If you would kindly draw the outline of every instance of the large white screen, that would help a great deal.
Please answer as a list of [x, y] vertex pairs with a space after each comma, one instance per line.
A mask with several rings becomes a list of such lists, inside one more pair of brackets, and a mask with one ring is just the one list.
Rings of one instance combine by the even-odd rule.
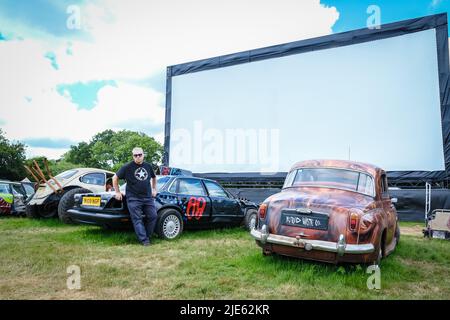
[[[286, 171], [297, 161], [309, 159], [348, 159], [376, 164], [387, 170], [444, 170], [436, 41], [436, 34], [434, 28], [416, 33], [342, 47], [316, 51], [176, 76], [172, 78], [170, 165], [198, 172], [263, 172]], [[231, 141], [242, 133], [242, 129], [246, 130], [246, 140]]]

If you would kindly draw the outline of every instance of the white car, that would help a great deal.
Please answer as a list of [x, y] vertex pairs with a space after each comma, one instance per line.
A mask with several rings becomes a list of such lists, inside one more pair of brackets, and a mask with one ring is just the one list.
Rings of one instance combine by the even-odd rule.
[[56, 182], [52, 179], [40, 185], [33, 197], [27, 204], [26, 215], [32, 218], [49, 218], [58, 215], [61, 220], [65, 222], [71, 222], [67, 214], [67, 210], [73, 206], [73, 199], [75, 194], [84, 193], [94, 193], [108, 191], [112, 188], [112, 179], [114, 172], [101, 169], [91, 168], [78, 168], [65, 171], [59, 174], [55, 178]]

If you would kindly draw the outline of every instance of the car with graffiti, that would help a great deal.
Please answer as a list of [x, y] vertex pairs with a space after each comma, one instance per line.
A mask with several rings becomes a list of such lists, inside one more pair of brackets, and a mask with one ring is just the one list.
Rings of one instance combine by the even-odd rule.
[[385, 171], [375, 166], [351, 161], [333, 160], [313, 160], [296, 163], [287, 174], [282, 191], [266, 199], [259, 207], [256, 228], [252, 230], [251, 234], [266, 256], [273, 253], [305, 259], [334, 263], [346, 262], [351, 263], [379, 264], [381, 259], [394, 251], [400, 237], [400, 232], [396, 210], [388, 192], [388, 185]]
[[[184, 229], [209, 228], [243, 225], [250, 229], [256, 224], [257, 205], [247, 200], [237, 198], [216, 182], [212, 180], [188, 176], [177, 176], [167, 175], [165, 176], [157, 176], [157, 194], [155, 198], [155, 203], [158, 215], [156, 231], [161, 238], [168, 239], [173, 239], [179, 236]], [[125, 184], [120, 188], [124, 196], [122, 201], [115, 200], [114, 192], [108, 192], [85, 194], [79, 194], [75, 196], [75, 206], [67, 211], [70, 219], [79, 223], [92, 224], [112, 228], [121, 227], [132, 224], [126, 204]]]
[[38, 180], [39, 186], [31, 200], [27, 203], [26, 210], [26, 215], [31, 218], [49, 218], [58, 216], [62, 222], [68, 222], [67, 210], [74, 206], [74, 194], [87, 193], [106, 191], [112, 189], [112, 178], [115, 172], [94, 168], [76, 168], [65, 171], [53, 177], [50, 173], [48, 178], [44, 176], [40, 168], [36, 168], [35, 173], [40, 173]]
[[26, 204], [29, 199], [34, 195], [34, 189], [31, 183], [14, 182], [6, 180], [0, 180], [0, 215], [24, 215], [26, 210]]

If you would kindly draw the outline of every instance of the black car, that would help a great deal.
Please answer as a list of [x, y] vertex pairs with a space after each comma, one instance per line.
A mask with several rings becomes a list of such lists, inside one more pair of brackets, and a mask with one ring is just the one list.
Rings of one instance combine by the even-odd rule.
[[[159, 236], [165, 239], [173, 239], [179, 236], [185, 228], [208, 228], [239, 225], [243, 225], [250, 230], [255, 225], [257, 210], [257, 205], [247, 200], [235, 197], [216, 182], [212, 180], [188, 176], [173, 176], [157, 176], [157, 194], [155, 200], [158, 216], [156, 231]], [[131, 220], [126, 205], [126, 201], [119, 201], [115, 199], [114, 192], [75, 194], [75, 206], [67, 211], [71, 220], [80, 223], [90, 224], [113, 228], [131, 224]], [[121, 188], [121, 192], [125, 194], [125, 184]]]

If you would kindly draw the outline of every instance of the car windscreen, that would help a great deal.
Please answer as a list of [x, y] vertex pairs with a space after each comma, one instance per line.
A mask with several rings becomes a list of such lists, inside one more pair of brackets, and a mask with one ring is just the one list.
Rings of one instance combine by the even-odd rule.
[[294, 187], [311, 186], [335, 188], [353, 191], [365, 194], [371, 196], [375, 196], [373, 178], [369, 175], [361, 172], [343, 169], [325, 168], [302, 168], [291, 171], [286, 178], [284, 187]]
[[157, 191], [161, 190], [164, 186], [170, 179], [170, 177], [166, 176], [158, 176], [157, 179]]
[[0, 184], [0, 193], [4, 193], [9, 194], [10, 192], [10, 190], [8, 184]]

